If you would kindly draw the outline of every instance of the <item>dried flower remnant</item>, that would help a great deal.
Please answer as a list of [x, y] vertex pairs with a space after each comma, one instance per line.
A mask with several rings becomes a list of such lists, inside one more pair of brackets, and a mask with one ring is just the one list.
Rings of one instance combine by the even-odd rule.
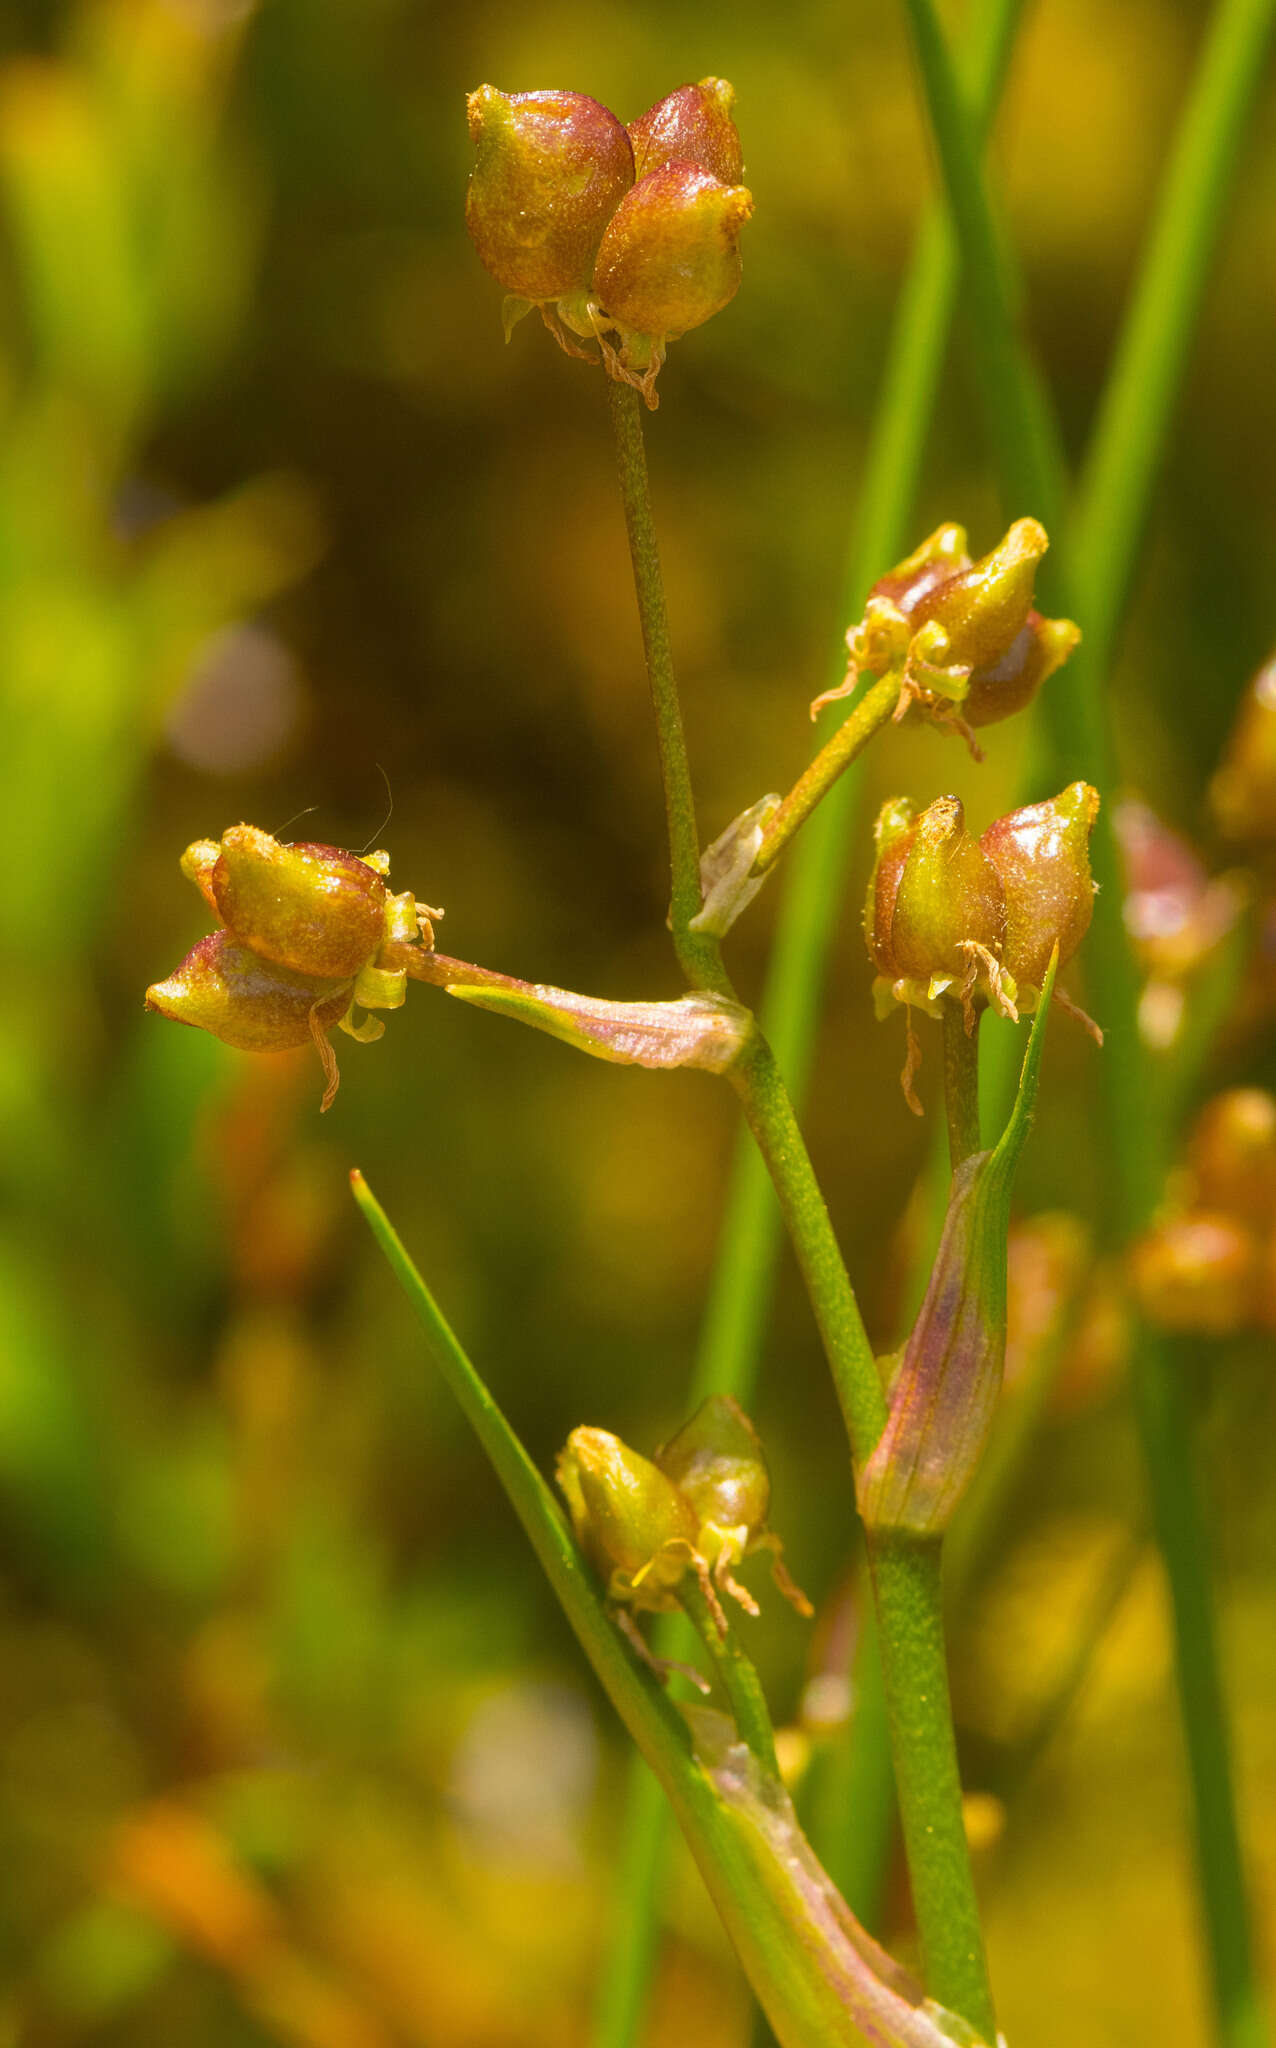
[[880, 677], [897, 670], [902, 678], [897, 720], [912, 711], [964, 734], [976, 758], [982, 758], [971, 729], [995, 723], [1024, 708], [1079, 643], [1080, 631], [1071, 621], [1046, 619], [1033, 606], [1036, 569], [1049, 544], [1045, 529], [1035, 519], [1016, 520], [996, 548], [976, 563], [967, 553], [965, 529], [952, 523], [941, 526], [872, 588], [862, 620], [847, 633], [851, 664], [845, 683], [813, 700], [812, 716], [825, 704], [851, 695], [864, 672]]
[[[910, 1018], [914, 1007], [937, 1017], [943, 1000], [960, 1002], [968, 1033], [980, 1009], [991, 1006], [1011, 1021], [1035, 1010], [1051, 955], [1057, 946], [1061, 965], [1073, 957], [1090, 923], [1094, 893], [1087, 846], [1099, 799], [1090, 785], [1076, 783], [1048, 802], [1026, 807], [995, 821], [976, 842], [965, 830], [963, 805], [955, 796], [941, 797], [916, 817], [906, 799], [890, 799], [876, 822], [877, 854], [864, 914], [866, 944], [877, 973], [873, 994], [880, 1018], [900, 1003], [908, 1014], [909, 1054], [902, 1081], [910, 1108], [922, 1113], [912, 1085], [920, 1054]], [[1077, 1012], [1097, 1038], [1099, 1029]], [[1074, 1008], [1057, 990], [1055, 1000]]]
[[393, 895], [386, 886], [390, 857], [381, 851], [364, 859], [339, 848], [313, 843], [286, 845], [257, 828], [243, 824], [227, 829], [220, 842], [197, 841], [185, 850], [181, 864], [223, 926], [196, 945], [171, 976], [146, 990], [146, 1007], [173, 1020], [206, 1030], [233, 1048], [282, 1052], [313, 1041], [327, 1077], [321, 1109], [331, 1106], [340, 1078], [328, 1034], [334, 1025], [362, 1043], [380, 1038], [385, 1025], [372, 1015], [356, 1021], [355, 1011], [400, 1008], [415, 954], [433, 945], [432, 918], [441, 916], [407, 892]]

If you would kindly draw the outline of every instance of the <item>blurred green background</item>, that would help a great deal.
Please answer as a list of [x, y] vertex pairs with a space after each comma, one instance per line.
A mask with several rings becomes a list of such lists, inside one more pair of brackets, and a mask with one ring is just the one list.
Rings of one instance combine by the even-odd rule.
[[[7, 848], [0, 925], [9, 994], [0, 1022], [6, 1209], [0, 1291], [0, 2047], [485, 2048], [582, 2043], [606, 1939], [624, 1760], [619, 1734], [347, 1199], [347, 1168], [362, 1167], [540, 1463], [584, 1420], [649, 1449], [679, 1423], [736, 1122], [732, 1096], [705, 1077], [616, 1071], [418, 987], [375, 1050], [341, 1043], [342, 1092], [321, 1124], [315, 1060], [240, 1056], [142, 1013], [141, 998], [208, 925], [176, 862], [185, 844], [242, 819], [342, 845], [387, 844], [397, 884], [446, 909], [443, 949], [526, 977], [617, 996], [672, 996], [660, 792], [600, 378], [528, 323], [502, 346], [499, 295], [464, 236], [465, 92], [480, 83], [587, 90], [629, 119], [676, 84], [713, 72], [733, 79], [755, 207], [736, 304], [672, 352], [648, 440], [704, 835], [801, 769], [812, 745], [806, 707], [835, 661], [846, 540], [895, 297], [930, 178], [899, 9], [886, 0], [437, 6], [422, 0], [12, 0], [0, 20], [0, 809]], [[1189, 2046], [1205, 2039], [1161, 1584], [1140, 1560], [1067, 1721], [989, 1824], [982, 1854], [994, 1977], [1012, 2043]], [[1276, 97], [1269, 78], [1233, 198], [1113, 688], [1128, 780], [1216, 864], [1203, 791], [1238, 700], [1276, 631]], [[1207, 10], [1193, 0], [1042, 0], [1028, 15], [994, 148], [1007, 223], [1023, 256], [1031, 327], [1075, 452], [1082, 444]], [[957, 1633], [957, 1683], [972, 1786], [999, 1792], [1142, 1502], [1122, 1390], [1102, 1376], [1054, 1417]], [[1204, 1431], [1262, 1947], [1276, 1904], [1276, 1605], [1270, 1356], [1239, 1343], [1188, 1361]], [[900, 1031], [873, 1023], [856, 909], [867, 861], [867, 812], [821, 1044], [810, 1132], [872, 1330], [884, 1348], [900, 1334], [902, 1217], [928, 1140], [899, 1098]], [[852, 1538], [844, 1445], [814, 1332], [786, 1263], [758, 1406], [790, 1560], [818, 1603], [836, 1592]], [[673, 2048], [744, 2040], [746, 1998], [693, 1871], [674, 1862], [650, 2039]], [[1026, 1207], [1093, 1211], [1105, 1164], [1079, 1136], [1096, 1054], [1060, 1024], [1021, 1189]], [[982, 552], [1002, 528], [959, 328], [913, 531], [956, 517]], [[871, 794], [962, 792], [977, 829], [1013, 799], [1024, 735], [1004, 726], [982, 771], [932, 732], [891, 734], [871, 763]], [[798, 1709], [807, 1632], [772, 1601], [756, 1634], [777, 1711]], [[760, 988], [779, 883], [730, 941], [743, 990]], [[1216, 1078], [1273, 1080], [1272, 1049], [1252, 1032], [1226, 1040]]]

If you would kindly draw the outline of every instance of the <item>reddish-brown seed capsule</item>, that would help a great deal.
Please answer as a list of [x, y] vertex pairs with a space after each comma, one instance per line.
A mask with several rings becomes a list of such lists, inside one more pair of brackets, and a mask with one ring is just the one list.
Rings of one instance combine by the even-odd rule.
[[1056, 944], [1062, 965], [1075, 954], [1091, 921], [1094, 893], [1089, 864], [1089, 837], [1099, 805], [1098, 791], [1079, 781], [1048, 802], [1025, 807], [993, 822], [979, 842], [1000, 878], [1007, 913], [1003, 965], [1021, 987], [1039, 989]]
[[636, 181], [671, 162], [693, 162], [726, 185], [738, 184], [743, 174], [743, 151], [732, 113], [736, 95], [728, 81], [711, 77], [683, 86], [666, 96], [630, 125], [628, 132], [633, 150]]
[[146, 1007], [174, 1021], [205, 1030], [234, 1048], [250, 1051], [282, 1051], [302, 1046], [338, 1022], [350, 1004], [350, 983], [318, 980], [265, 960], [222, 930], [200, 940], [170, 977], [146, 990]]
[[632, 149], [625, 128], [607, 108], [585, 95], [561, 90], [508, 95], [487, 84], [468, 97], [468, 119], [477, 157], [467, 194], [466, 223], [482, 263], [509, 292], [534, 302], [549, 302], [587, 287], [604, 228], [634, 179]]

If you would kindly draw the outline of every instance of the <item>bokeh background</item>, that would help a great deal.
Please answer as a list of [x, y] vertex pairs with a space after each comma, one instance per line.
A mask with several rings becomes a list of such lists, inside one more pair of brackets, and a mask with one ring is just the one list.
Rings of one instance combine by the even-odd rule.
[[[616, 1071], [419, 987], [374, 1050], [341, 1043], [342, 1091], [322, 1123], [311, 1057], [247, 1058], [142, 1012], [141, 996], [207, 927], [177, 856], [240, 818], [344, 845], [387, 844], [397, 884], [446, 909], [445, 950], [529, 977], [612, 995], [673, 995], [659, 788], [600, 379], [528, 323], [502, 346], [498, 292], [463, 234], [467, 89], [573, 86], [632, 117], [674, 85], [713, 71], [734, 80], [755, 208], [737, 303], [672, 353], [648, 442], [705, 837], [808, 758], [807, 704], [836, 660], [847, 537], [896, 293], [931, 179], [899, 9], [883, 0], [431, 6], [428, 0], [10, 0], [0, 22], [0, 636], [5, 1229], [0, 1266], [0, 2045], [144, 2048], [564, 2048], [583, 2041], [606, 1943], [625, 1756], [619, 1733], [347, 1198], [348, 1167], [363, 1168], [542, 1467], [576, 1422], [604, 1424], [648, 1450], [680, 1420], [736, 1124], [732, 1096], [705, 1077]], [[1012, 2042], [1189, 2048], [1205, 2038], [1161, 1580], [1140, 1545], [1142, 1488], [1113, 1339], [1091, 1331], [957, 1621], [956, 1675], [1004, 2025]], [[1276, 634], [1276, 98], [1269, 78], [1236, 184], [1112, 687], [1129, 783], [1220, 867], [1204, 792], [1243, 688]], [[1194, 0], [1041, 0], [1028, 14], [994, 147], [1007, 224], [1022, 255], [1029, 322], [1075, 453], [1082, 445], [1207, 11]], [[1183, 1355], [1201, 1419], [1261, 1945], [1271, 1953], [1276, 1892], [1276, 1617], [1270, 1349], [1245, 1339]], [[873, 1023], [856, 909], [866, 867], [867, 811], [830, 988], [809, 1127], [876, 1340], [896, 1341], [906, 1290], [900, 1228], [928, 1140], [898, 1096], [899, 1029]], [[786, 1264], [757, 1405], [792, 1567], [820, 1603], [837, 1593], [852, 1534], [842, 1435], [812, 1327]], [[745, 2039], [748, 2001], [692, 1868], [673, 1860], [650, 2041], [726, 2048]], [[1095, 1053], [1059, 1025], [1021, 1191], [1027, 1210], [1095, 1211], [1105, 1162], [1085, 1135]], [[987, 548], [1001, 518], [958, 328], [913, 526], [956, 517]], [[1024, 735], [1002, 727], [981, 771], [931, 732], [889, 737], [867, 794], [963, 792], [979, 827], [1013, 799]], [[795, 1715], [808, 1669], [807, 1630], [773, 1601], [756, 1634], [777, 1711]], [[1273, 1080], [1271, 1044], [1252, 1022], [1225, 1035], [1213, 1078]], [[732, 936], [732, 970], [760, 988], [778, 883]], [[1034, 1734], [1087, 1634], [1086, 1678], [1047, 1743]]]

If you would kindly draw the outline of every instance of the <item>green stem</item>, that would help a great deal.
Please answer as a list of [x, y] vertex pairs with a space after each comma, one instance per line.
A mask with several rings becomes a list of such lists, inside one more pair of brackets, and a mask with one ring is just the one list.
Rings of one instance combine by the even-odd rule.
[[812, 812], [879, 730], [891, 720], [898, 705], [903, 673], [892, 671], [875, 682], [802, 774], [768, 824], [753, 865], [754, 875], [767, 872]]
[[964, 1825], [943, 1638], [940, 1544], [867, 1533], [867, 1543], [880, 1629], [880, 1648], [900, 1812], [927, 1990], [937, 2001], [968, 2021], [990, 2043], [997, 2033]]
[[[860, 618], [871, 583], [903, 552], [947, 347], [960, 270], [955, 242], [943, 209], [935, 208], [923, 223], [900, 299], [859, 490], [859, 503], [838, 615], [843, 623]], [[854, 766], [820, 807], [793, 852], [778, 914], [761, 1015], [782, 1071], [790, 1076], [799, 1098], [806, 1095], [828, 960], [841, 923], [848, 854], [860, 807], [861, 771]], [[766, 1168], [756, 1147], [743, 1135], [735, 1148], [717, 1257], [702, 1326], [690, 1407], [713, 1391], [731, 1392], [749, 1406], [768, 1322], [781, 1233], [780, 1215]], [[628, 1997], [617, 1996], [594, 2037], [595, 2048], [634, 2048], [644, 2006], [647, 1960], [654, 1952], [657, 1857], [651, 1858], [645, 1889], [624, 1887], [608, 1974], [629, 1986]], [[971, 31], [971, 102], [986, 130], [999, 95], [1024, 0], [983, 0]], [[642, 1837], [664, 1825], [661, 1797], [649, 1774], [633, 1772], [624, 1821], [627, 1837]], [[850, 1810], [839, 1800], [836, 1820], [865, 1870], [861, 1896], [880, 1893], [889, 1827], [876, 1831], [883, 1848], [874, 1860]], [[889, 1781], [889, 1749], [881, 1739], [885, 1712], [865, 1717], [855, 1759], [880, 1783]], [[830, 683], [840, 681], [845, 659], [840, 643]], [[872, 1697], [881, 1702], [880, 1677], [872, 1674]], [[877, 1655], [868, 1635], [864, 1656]]]
[[[995, 2025], [966, 1837], [946, 1672], [938, 1548], [869, 1535], [869, 1557], [902, 1826], [928, 1993], [992, 2041]], [[773, 1179], [824, 1344], [857, 1465], [866, 1461], [885, 1423], [886, 1400], [819, 1186], [770, 1048], [760, 1037], [730, 1073]]]
[[[960, 269], [954, 239], [943, 209], [935, 208], [922, 225], [898, 305], [879, 402], [875, 409], [839, 612], [842, 623], [860, 618], [870, 586], [903, 551], [947, 346]], [[825, 976], [834, 938], [841, 931], [849, 850], [859, 814], [863, 775], [855, 766], [820, 808], [795, 848], [780, 903], [761, 1012], [762, 1025], [799, 1106], [807, 1092]], [[704, 1391], [732, 1391], [747, 1408], [764, 1341], [781, 1234], [780, 1220], [766, 1171], [754, 1146], [743, 1135], [734, 1154], [718, 1253], [702, 1328], [697, 1377]], [[972, 109], [985, 131], [998, 98], [1023, 0], [984, 0], [973, 27], [970, 72]], [[839, 640], [829, 683], [840, 681], [846, 658]]]
[[786, 1221], [821, 1336], [856, 1463], [867, 1460], [886, 1422], [887, 1406], [874, 1357], [821, 1190], [782, 1078], [769, 1045], [759, 1032], [727, 1075], [740, 1096], [748, 1122], [765, 1162]]
[[767, 1773], [779, 1777], [772, 1722], [755, 1666], [739, 1644], [734, 1628], [729, 1626], [725, 1637], [720, 1633], [702, 1589], [689, 1575], [679, 1589], [678, 1597], [708, 1654], [726, 1693], [739, 1734]]
[[981, 1149], [978, 1086], [978, 1034], [981, 1012], [975, 1012], [974, 1027], [968, 1034], [960, 1007], [955, 1002], [947, 1002], [943, 1012], [944, 1081], [951, 1172], [955, 1172], [962, 1161]]
[[631, 386], [608, 379], [607, 388], [628, 540], [656, 726], [665, 801], [671, 868], [671, 925], [677, 958], [692, 987], [726, 993], [729, 989], [717, 940], [689, 928], [702, 906], [699, 837], [680, 705], [673, 665], [666, 604], [651, 503], [639, 395]]

